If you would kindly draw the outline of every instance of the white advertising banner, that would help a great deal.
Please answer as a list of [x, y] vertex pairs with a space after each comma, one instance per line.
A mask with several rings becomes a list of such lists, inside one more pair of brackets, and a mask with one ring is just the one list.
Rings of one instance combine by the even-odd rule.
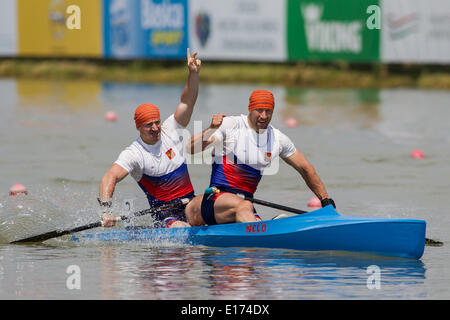
[[450, 63], [450, 0], [381, 0], [382, 18], [381, 43], [381, 62], [390, 62], [437, 63]]
[[219, 60], [286, 61], [286, 0], [229, 0], [225, 1], [211, 0], [189, 0], [189, 45], [194, 51], [199, 51], [202, 59]]
[[17, 26], [16, 15], [16, 0], [1, 0], [0, 5], [0, 56], [12, 56], [16, 55], [17, 51]]

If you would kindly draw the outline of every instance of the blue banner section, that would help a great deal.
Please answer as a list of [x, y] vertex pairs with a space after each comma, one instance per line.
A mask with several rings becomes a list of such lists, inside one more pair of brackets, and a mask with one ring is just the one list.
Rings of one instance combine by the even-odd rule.
[[188, 45], [188, 15], [187, 0], [104, 0], [103, 11], [104, 9], [104, 53], [105, 57], [126, 59], [131, 58], [185, 58]]

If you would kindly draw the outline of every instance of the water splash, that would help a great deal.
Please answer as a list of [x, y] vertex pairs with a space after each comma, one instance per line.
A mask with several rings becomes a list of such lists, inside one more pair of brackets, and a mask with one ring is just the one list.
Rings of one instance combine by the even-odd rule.
[[[98, 186], [91, 187], [67, 181], [63, 181], [56, 186], [45, 186], [35, 187], [36, 191], [29, 195], [22, 195], [15, 197], [9, 197], [0, 198], [0, 243], [7, 243], [56, 230], [65, 230], [99, 221], [101, 217], [101, 212], [97, 202]], [[135, 199], [124, 199], [118, 190], [113, 200], [112, 212], [117, 216], [132, 216], [133, 212], [148, 208], [148, 204], [143, 204]], [[151, 214], [138, 217], [134, 217], [128, 221], [121, 221], [113, 228], [98, 228], [94, 230], [89, 230], [76, 234], [76, 236], [92, 232], [106, 232], [138, 226], [147, 226], [152, 230], [155, 226]], [[174, 247], [184, 246], [183, 241], [174, 241], [163, 234], [158, 234], [150, 241], [137, 241], [142, 245], [157, 247]], [[71, 236], [66, 236], [47, 241], [52, 244], [61, 245], [68, 244], [71, 240]]]
[[0, 199], [0, 243], [6, 243], [39, 234], [55, 230], [62, 230], [91, 222], [100, 218], [96, 212], [98, 208], [91, 193], [81, 192], [66, 185], [63, 185], [55, 189], [48, 187], [40, 187], [31, 195], [19, 195], [14, 197], [6, 196]]

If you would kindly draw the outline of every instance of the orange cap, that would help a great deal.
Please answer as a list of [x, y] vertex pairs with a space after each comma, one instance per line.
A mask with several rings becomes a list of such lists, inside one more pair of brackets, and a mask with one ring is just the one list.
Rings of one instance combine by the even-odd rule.
[[152, 104], [147, 103], [141, 105], [136, 109], [134, 117], [137, 129], [141, 126], [151, 121], [158, 119], [160, 119], [160, 113], [158, 108]]
[[265, 90], [254, 90], [250, 96], [248, 109], [251, 111], [255, 109], [268, 109], [273, 110], [275, 105], [274, 98], [273, 94], [269, 91]]

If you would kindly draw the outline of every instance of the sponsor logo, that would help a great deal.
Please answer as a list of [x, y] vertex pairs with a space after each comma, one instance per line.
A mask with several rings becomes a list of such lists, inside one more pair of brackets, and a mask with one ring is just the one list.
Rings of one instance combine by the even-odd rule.
[[414, 12], [410, 14], [397, 17], [392, 13], [387, 14], [387, 23], [390, 32], [390, 36], [392, 40], [396, 40], [405, 38], [412, 34], [417, 32], [419, 29], [420, 18], [420, 14], [416, 12], [415, 14]]
[[315, 4], [302, 4], [300, 7], [301, 13], [305, 22], [305, 30], [308, 48], [310, 51], [336, 53], [339, 52], [360, 53], [362, 50], [362, 33], [363, 27], [361, 21], [324, 21], [322, 18], [324, 7], [323, 5]]
[[258, 223], [254, 224], [247, 224], [246, 227], [246, 233], [262, 233], [266, 232], [267, 228], [267, 226], [265, 223], [261, 224]]
[[131, 7], [127, 6], [126, 0], [116, 0], [111, 3], [109, 10], [110, 21], [111, 47], [115, 54], [124, 55], [130, 51], [130, 42], [131, 32], [130, 28], [131, 20], [132, 19], [131, 14], [130, 8]]
[[169, 46], [180, 45], [182, 41], [184, 33], [181, 31], [156, 31], [152, 33], [151, 38], [151, 44], [154, 46]]
[[155, 1], [157, 0], [141, 0], [141, 25], [142, 29], [148, 32], [148, 40], [147, 44], [152, 48], [153, 54], [163, 55], [174, 54], [173, 50], [178, 50], [183, 44], [185, 36], [185, 30], [184, 32], [186, 15], [185, 10], [186, 6], [182, 3], [171, 0]]
[[170, 160], [171, 160], [175, 157], [175, 153], [171, 147], [170, 149], [165, 152], [165, 153]]
[[195, 32], [199, 40], [202, 47], [204, 47], [209, 37], [210, 31], [210, 18], [208, 14], [204, 13], [199, 13], [195, 18]]
[[172, 3], [169, 1], [162, 1], [162, 3], [158, 3], [152, 0], [141, 0], [141, 25], [143, 29], [150, 29], [154, 28], [161, 29], [179, 29], [183, 27], [185, 18], [183, 5], [180, 3]]

